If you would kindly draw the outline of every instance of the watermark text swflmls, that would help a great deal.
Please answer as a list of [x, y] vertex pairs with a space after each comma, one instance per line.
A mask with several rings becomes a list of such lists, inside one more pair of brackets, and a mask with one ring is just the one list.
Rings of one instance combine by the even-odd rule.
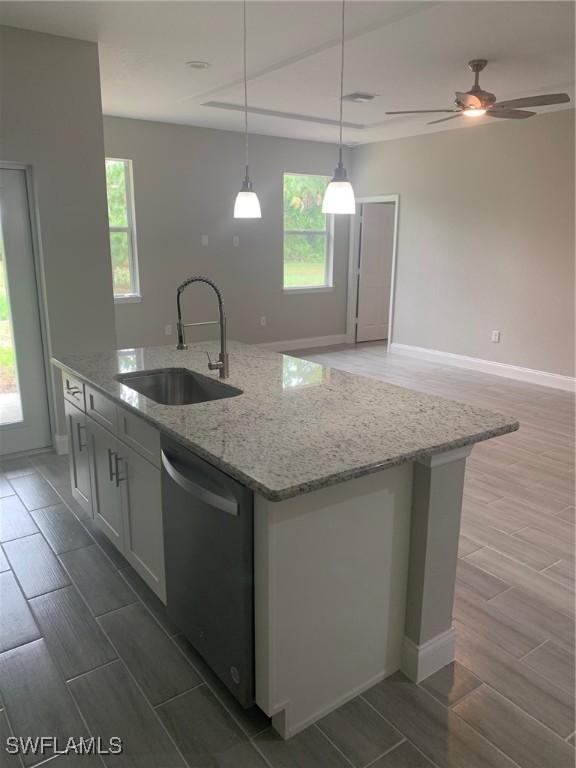
[[17, 755], [32, 755], [36, 756], [53, 755], [67, 755], [71, 754], [82, 755], [114, 755], [121, 754], [123, 750], [122, 738], [113, 736], [108, 739], [104, 739], [100, 737], [71, 737], [64, 739], [52, 736], [24, 737], [10, 736], [6, 738], [5, 750], [8, 754]]

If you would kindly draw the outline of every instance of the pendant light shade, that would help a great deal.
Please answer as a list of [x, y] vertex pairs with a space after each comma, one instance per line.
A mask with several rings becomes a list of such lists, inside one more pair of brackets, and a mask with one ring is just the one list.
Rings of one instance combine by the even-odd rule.
[[339, 164], [331, 181], [327, 187], [324, 196], [322, 208], [322, 213], [335, 214], [355, 214], [356, 208], [354, 192], [352, 185], [348, 179], [345, 168]]
[[245, 176], [241, 188], [236, 197], [234, 208], [234, 218], [261, 218], [261, 210], [259, 201], [257, 195], [254, 191], [249, 175], [248, 150], [248, 110], [247, 87], [247, 49], [246, 0], [243, 0], [243, 64], [244, 86], [244, 123], [245, 145]]
[[326, 189], [323, 200], [322, 212], [328, 214], [355, 214], [356, 209], [355, 198], [353, 188], [348, 178], [346, 170], [343, 165], [343, 145], [342, 141], [343, 123], [343, 98], [344, 64], [345, 18], [345, 0], [342, 0], [341, 21], [341, 55], [339, 133], [339, 160], [333, 177]]
[[258, 197], [252, 189], [252, 184], [247, 175], [236, 197], [234, 208], [234, 218], [261, 218], [261, 210]]

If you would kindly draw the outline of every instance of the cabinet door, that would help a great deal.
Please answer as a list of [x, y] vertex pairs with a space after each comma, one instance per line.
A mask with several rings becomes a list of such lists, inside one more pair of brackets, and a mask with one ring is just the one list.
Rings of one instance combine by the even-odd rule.
[[69, 401], [65, 399], [65, 411], [68, 431], [69, 459], [72, 494], [81, 507], [92, 517], [90, 470], [88, 446], [86, 431], [86, 415]]
[[144, 580], [163, 602], [166, 602], [164, 563], [163, 531], [160, 470], [130, 448], [122, 444], [123, 458], [121, 465], [123, 478], [124, 555]]
[[95, 522], [121, 552], [123, 549], [122, 496], [120, 488], [121, 482], [121, 460], [118, 452], [119, 444], [116, 438], [90, 418], [87, 418], [87, 431], [90, 454], [93, 517]]

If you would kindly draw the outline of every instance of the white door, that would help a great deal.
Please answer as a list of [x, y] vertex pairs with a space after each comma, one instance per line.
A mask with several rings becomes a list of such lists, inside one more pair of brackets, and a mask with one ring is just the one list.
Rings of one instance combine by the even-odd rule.
[[388, 338], [388, 331], [394, 240], [395, 214], [395, 202], [388, 203], [370, 203], [361, 205], [361, 228], [358, 285], [356, 342], [366, 341], [383, 340]]
[[24, 170], [0, 169], [0, 455], [42, 448], [51, 445], [51, 438], [35, 266], [26, 174]]

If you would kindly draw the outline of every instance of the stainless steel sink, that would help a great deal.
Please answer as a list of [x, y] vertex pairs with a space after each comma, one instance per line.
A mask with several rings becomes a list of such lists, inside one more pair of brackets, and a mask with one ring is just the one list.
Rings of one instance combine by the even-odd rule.
[[149, 371], [141, 371], [117, 375], [115, 379], [128, 387], [159, 403], [167, 405], [183, 405], [194, 404], [237, 396], [243, 393], [240, 389], [183, 368], [168, 368]]

